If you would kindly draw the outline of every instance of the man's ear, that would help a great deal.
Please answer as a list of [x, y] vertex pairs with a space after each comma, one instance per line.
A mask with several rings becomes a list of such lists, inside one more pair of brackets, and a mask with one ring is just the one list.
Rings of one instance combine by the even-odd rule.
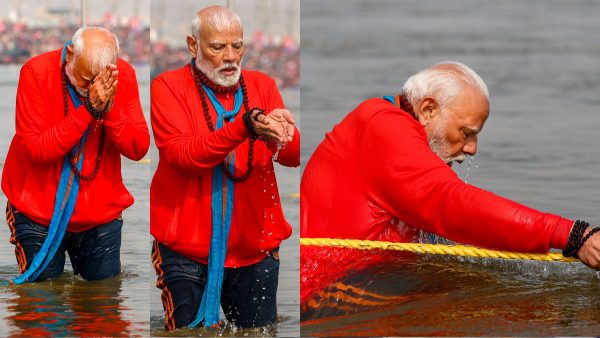
[[419, 112], [416, 112], [418, 116], [419, 121], [424, 127], [428, 125], [431, 121], [440, 111], [439, 106], [436, 100], [432, 97], [427, 97], [421, 101], [419, 108]]
[[65, 59], [66, 63], [70, 62], [73, 57], [73, 46], [72, 44], [68, 46], [67, 46], [66, 50]]
[[187, 42], [188, 50], [192, 56], [192, 57], [196, 57], [197, 55], [198, 48], [200, 48], [200, 47], [197, 43], [195, 38], [191, 36], [187, 36]]

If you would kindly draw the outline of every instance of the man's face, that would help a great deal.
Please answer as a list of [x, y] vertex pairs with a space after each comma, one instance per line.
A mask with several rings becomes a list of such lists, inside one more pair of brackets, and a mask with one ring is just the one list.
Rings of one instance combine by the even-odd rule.
[[215, 29], [202, 27], [199, 45], [197, 39], [190, 40], [191, 37], [188, 38], [188, 46], [190, 50], [196, 57], [196, 63], [199, 69], [205, 74], [214, 82], [222, 86], [228, 87], [237, 83], [241, 73], [241, 69], [240, 65], [243, 54], [243, 33], [240, 27], [231, 28], [220, 32]]
[[436, 114], [429, 124], [425, 127], [431, 149], [447, 164], [452, 165], [453, 161], [461, 162], [465, 159], [465, 155], [475, 155], [477, 151], [477, 137], [489, 115], [489, 103], [486, 97], [477, 90], [472, 88], [464, 88], [456, 99], [446, 107], [441, 107], [440, 113]]
[[89, 70], [88, 64], [85, 58], [80, 56], [75, 56], [67, 51], [67, 57], [65, 71], [70, 83], [74, 86], [76, 90], [81, 96], [86, 97], [88, 96], [89, 87], [92, 85], [95, 75]]

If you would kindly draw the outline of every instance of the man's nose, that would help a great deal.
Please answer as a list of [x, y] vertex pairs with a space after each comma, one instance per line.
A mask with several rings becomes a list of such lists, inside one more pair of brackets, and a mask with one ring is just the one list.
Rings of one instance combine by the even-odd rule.
[[228, 46], [224, 48], [223, 60], [224, 62], [228, 62], [228, 63], [236, 61], [235, 60], [235, 53], [232, 46]]
[[478, 145], [477, 143], [477, 139], [471, 139], [473, 140], [468, 140], [464, 147], [463, 146], [463, 151], [465, 154], [472, 155], [472, 156], [476, 154]]

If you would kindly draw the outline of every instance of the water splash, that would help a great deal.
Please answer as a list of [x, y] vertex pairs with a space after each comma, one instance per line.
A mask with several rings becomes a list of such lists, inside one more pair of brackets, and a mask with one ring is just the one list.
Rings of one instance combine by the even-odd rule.
[[284, 148], [281, 143], [278, 142], [276, 143], [277, 149], [272, 158], [273, 161], [278, 161], [279, 155], [280, 150]]
[[[464, 182], [468, 184], [470, 176], [471, 168], [479, 168], [479, 165], [475, 163], [478, 156], [478, 153], [477, 153], [473, 156], [467, 156], [467, 166], [465, 175]], [[461, 165], [459, 168], [459, 172], [462, 167]]]

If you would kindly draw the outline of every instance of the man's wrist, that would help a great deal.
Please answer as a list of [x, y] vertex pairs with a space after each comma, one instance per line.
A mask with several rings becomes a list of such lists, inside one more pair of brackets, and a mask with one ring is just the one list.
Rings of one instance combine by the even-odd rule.
[[[584, 237], [586, 230], [590, 224], [584, 221], [577, 220], [574, 224], [571, 230], [566, 246], [562, 252], [564, 257], [573, 257], [577, 258], [577, 254], [579, 250], [583, 245], [587, 239], [591, 236], [589, 231]], [[594, 229], [594, 233], [599, 230]]]
[[97, 109], [92, 103], [89, 97], [86, 97], [84, 101], [84, 105], [88, 112], [92, 115], [95, 120], [99, 120], [103, 118], [105, 113], [105, 111], [103, 110]]
[[242, 118], [244, 122], [244, 124], [249, 133], [251, 138], [255, 140], [259, 138], [258, 134], [254, 128], [253, 120], [258, 122], [257, 117], [261, 114], [265, 115], [264, 114], [264, 110], [257, 108], [253, 108], [245, 112]]

